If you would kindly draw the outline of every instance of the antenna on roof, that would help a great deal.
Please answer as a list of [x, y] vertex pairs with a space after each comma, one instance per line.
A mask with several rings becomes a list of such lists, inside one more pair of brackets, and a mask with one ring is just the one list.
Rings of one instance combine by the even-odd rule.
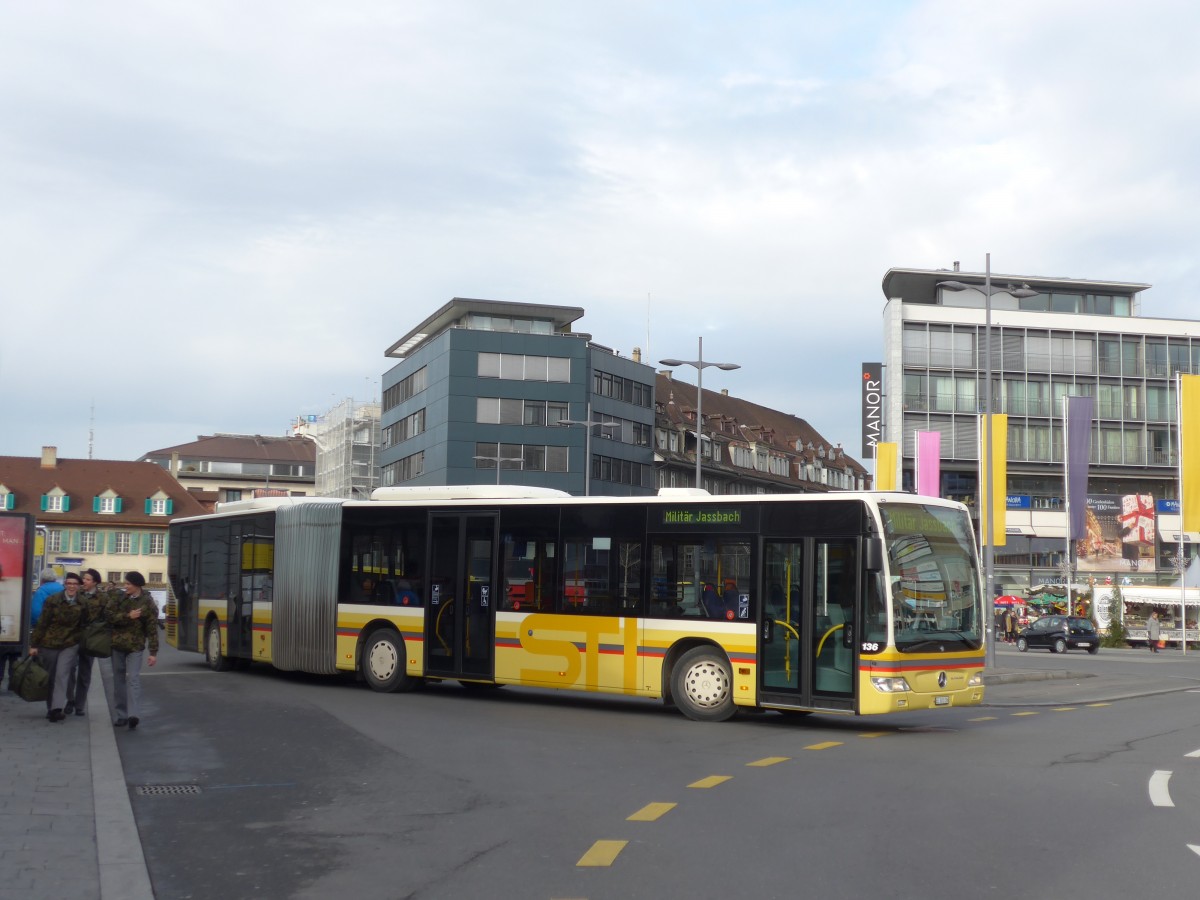
[[94, 397], [90, 406], [89, 429], [88, 454], [88, 460], [93, 459], [94, 445]]

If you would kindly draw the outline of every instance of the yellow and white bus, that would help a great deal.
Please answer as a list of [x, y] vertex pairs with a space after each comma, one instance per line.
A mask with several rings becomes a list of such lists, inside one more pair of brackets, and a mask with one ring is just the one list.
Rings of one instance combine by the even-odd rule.
[[983, 698], [984, 612], [977, 552], [968, 512], [962, 504], [896, 493], [718, 496], [685, 488], [639, 498], [576, 497], [540, 488], [469, 486], [378, 489], [369, 501], [270, 497], [224, 504], [212, 515], [176, 520], [170, 527], [167, 639], [179, 649], [202, 652], [216, 671], [246, 660], [312, 673], [352, 672], [376, 691], [405, 691], [429, 681], [456, 680], [468, 685], [517, 685], [660, 698], [695, 720], [724, 720], [741, 708], [864, 715], [980, 704]]

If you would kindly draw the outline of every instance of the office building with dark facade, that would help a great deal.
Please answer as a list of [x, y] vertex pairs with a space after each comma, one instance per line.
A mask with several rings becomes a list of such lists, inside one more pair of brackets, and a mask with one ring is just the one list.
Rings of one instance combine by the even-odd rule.
[[579, 495], [585, 492], [584, 456], [588, 442], [587, 426], [561, 424], [565, 421], [606, 423], [591, 427], [591, 494], [614, 496], [654, 494], [653, 448], [654, 369], [592, 342], [589, 335], [572, 331], [570, 326], [584, 315], [583, 308], [454, 298], [389, 347], [385, 355], [399, 360], [383, 377], [381, 479], [383, 486], [517, 483], [558, 489]]

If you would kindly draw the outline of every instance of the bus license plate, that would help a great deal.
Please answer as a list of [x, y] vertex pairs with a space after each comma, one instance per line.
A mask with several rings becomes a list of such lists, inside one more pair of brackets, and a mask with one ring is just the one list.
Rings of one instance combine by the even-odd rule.
[[949, 705], [950, 699], [948, 696], [935, 696], [935, 706], [944, 706]]

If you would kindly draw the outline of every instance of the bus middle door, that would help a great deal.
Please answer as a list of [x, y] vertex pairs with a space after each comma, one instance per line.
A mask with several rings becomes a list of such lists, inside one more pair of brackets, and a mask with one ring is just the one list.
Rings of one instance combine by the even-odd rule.
[[489, 680], [493, 677], [494, 658], [494, 615], [499, 596], [497, 590], [497, 514], [493, 512], [431, 513], [429, 527], [429, 561], [427, 566], [429, 591], [425, 625], [426, 671], [429, 676]]

